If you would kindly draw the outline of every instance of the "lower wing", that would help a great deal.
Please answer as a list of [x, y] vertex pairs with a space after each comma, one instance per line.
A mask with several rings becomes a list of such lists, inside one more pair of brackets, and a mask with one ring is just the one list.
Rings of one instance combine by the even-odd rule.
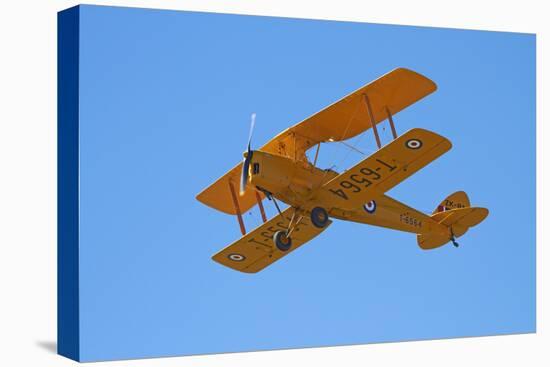
[[449, 150], [452, 146], [449, 140], [433, 132], [424, 129], [416, 128], [410, 130], [345, 172], [332, 179], [318, 190], [312, 200], [316, 205], [323, 206], [328, 210], [335, 208], [343, 210], [353, 210], [382, 195], [387, 191], [406, 179]]
[[311, 223], [309, 212], [304, 213], [302, 218], [293, 231], [291, 236], [292, 244], [288, 250], [282, 251], [275, 246], [273, 238], [277, 231], [286, 231], [293, 215], [294, 209], [290, 207], [282, 212], [282, 216], [278, 215], [272, 218], [213, 256], [212, 259], [217, 262], [232, 269], [247, 273], [255, 273], [263, 269], [301, 246], [315, 237], [327, 228], [331, 221], [323, 228], [318, 228]]

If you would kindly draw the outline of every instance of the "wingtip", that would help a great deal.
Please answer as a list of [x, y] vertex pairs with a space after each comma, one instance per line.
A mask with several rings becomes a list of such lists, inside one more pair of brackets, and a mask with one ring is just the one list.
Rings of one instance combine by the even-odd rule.
[[484, 216], [483, 220], [484, 220], [489, 216], [490, 212], [488, 208], [480, 208], [484, 214]]
[[436, 91], [438, 89], [438, 85], [434, 81], [423, 74], [412, 69], [405, 67], [398, 67], [391, 71], [392, 72], [402, 72], [406, 73], [413, 74], [423, 79], [431, 84], [433, 89], [432, 93]]

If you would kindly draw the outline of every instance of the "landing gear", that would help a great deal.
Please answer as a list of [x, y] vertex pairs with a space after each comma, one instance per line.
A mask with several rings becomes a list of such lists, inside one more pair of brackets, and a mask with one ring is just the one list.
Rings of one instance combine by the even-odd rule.
[[316, 207], [311, 210], [311, 221], [315, 227], [320, 228], [325, 228], [329, 221], [329, 217], [327, 212], [324, 208], [320, 207]]
[[291, 247], [292, 246], [292, 242], [291, 238], [287, 235], [287, 231], [280, 230], [282, 231], [276, 231], [273, 237], [273, 240], [275, 244], [278, 249], [284, 252], [288, 251]]

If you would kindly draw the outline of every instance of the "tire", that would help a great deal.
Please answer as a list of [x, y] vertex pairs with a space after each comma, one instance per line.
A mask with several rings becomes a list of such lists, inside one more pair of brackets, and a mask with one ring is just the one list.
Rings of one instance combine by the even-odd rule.
[[292, 244], [292, 240], [291, 238], [286, 236], [287, 231], [281, 231], [276, 232], [273, 237], [273, 240], [276, 246], [279, 250], [284, 252], [289, 250], [291, 248]]
[[320, 207], [316, 207], [311, 210], [311, 221], [315, 227], [319, 228], [323, 228], [326, 227], [329, 221], [329, 217], [327, 212], [324, 208]]

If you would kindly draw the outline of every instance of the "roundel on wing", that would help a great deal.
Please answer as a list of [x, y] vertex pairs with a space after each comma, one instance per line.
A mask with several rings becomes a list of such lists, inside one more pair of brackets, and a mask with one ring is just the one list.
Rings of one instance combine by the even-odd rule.
[[406, 147], [410, 149], [414, 149], [414, 150], [418, 149], [422, 147], [422, 141], [418, 139], [410, 139], [405, 142]]
[[237, 253], [232, 253], [227, 256], [230, 260], [238, 262], [244, 261], [246, 258], [245, 256]]

